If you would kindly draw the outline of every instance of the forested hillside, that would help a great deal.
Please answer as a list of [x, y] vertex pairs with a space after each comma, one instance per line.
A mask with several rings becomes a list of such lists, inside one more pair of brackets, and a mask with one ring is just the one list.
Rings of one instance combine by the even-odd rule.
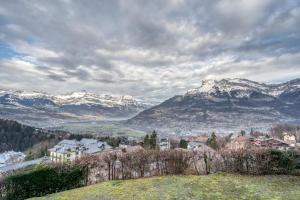
[[24, 151], [36, 145], [43, 143], [47, 143], [57, 141], [64, 137], [68, 137], [68, 134], [64, 132], [58, 132], [48, 131], [41, 129], [39, 129], [21, 124], [15, 121], [10, 120], [6, 120], [0, 119], [0, 152], [1, 152], [9, 150], [20, 151]]

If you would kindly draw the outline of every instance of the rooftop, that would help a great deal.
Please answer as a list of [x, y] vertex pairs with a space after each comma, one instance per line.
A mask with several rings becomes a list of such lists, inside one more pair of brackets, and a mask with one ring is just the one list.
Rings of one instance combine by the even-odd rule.
[[90, 154], [96, 153], [108, 148], [111, 148], [107, 143], [99, 141], [95, 139], [84, 138], [79, 141], [73, 140], [63, 140], [57, 144], [57, 145], [50, 149], [48, 150], [52, 152], [63, 153], [67, 153], [72, 152], [81, 151], [85, 153]]
[[5, 165], [21, 162], [25, 159], [25, 154], [21, 152], [9, 151], [7, 151], [3, 153], [0, 153], [0, 167], [7, 166]]
[[12, 164], [2, 167], [0, 167], [0, 173], [7, 173], [13, 171], [14, 171], [25, 168], [31, 166], [43, 163], [51, 162], [50, 161], [48, 157], [44, 157], [42, 158], [41, 158], [34, 160], [27, 161], [14, 164]]

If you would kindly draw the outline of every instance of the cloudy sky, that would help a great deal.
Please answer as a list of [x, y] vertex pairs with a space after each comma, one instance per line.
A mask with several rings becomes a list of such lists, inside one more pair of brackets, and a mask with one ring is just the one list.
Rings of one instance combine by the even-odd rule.
[[300, 77], [300, 1], [296, 0], [164, 0], [47, 0], [43, 1], [35, 0], [1, 0], [0, 13], [0, 87], [4, 88], [46, 91], [52, 93], [62, 93], [80, 90], [85, 90], [98, 93], [125, 94], [152, 99], [164, 99], [183, 92], [188, 89], [198, 87], [203, 79], [214, 79], [239, 77], [266, 82], [279, 82]]

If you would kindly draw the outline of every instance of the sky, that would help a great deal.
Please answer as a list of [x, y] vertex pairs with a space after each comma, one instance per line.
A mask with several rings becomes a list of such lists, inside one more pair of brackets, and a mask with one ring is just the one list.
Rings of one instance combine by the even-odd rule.
[[1, 0], [0, 13], [0, 88], [4, 88], [34, 91], [44, 91], [56, 94], [82, 90], [103, 94], [130, 95], [155, 101], [160, 101], [178, 94], [182, 94], [189, 89], [199, 87], [203, 79], [244, 78], [269, 83], [281, 82], [300, 77], [300, 1], [296, 0], [161, 0], [93, 0], [86, 1], [79, 0]]

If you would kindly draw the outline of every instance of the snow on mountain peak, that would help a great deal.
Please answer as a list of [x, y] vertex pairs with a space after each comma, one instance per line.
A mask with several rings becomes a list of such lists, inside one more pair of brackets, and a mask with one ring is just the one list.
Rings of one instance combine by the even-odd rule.
[[133, 105], [134, 106], [142, 106], [143, 104], [138, 102], [134, 97], [127, 95], [122, 96], [103, 94], [98, 94], [92, 93], [85, 91], [81, 91], [58, 95], [52, 95], [42, 92], [32, 92], [20, 91], [6, 90], [0, 89], [0, 96], [8, 95], [11, 100], [9, 100], [13, 103], [15, 99], [35, 99], [40, 98], [50, 100], [58, 105], [69, 105], [94, 104], [101, 105], [106, 107], [125, 106]]
[[216, 81], [214, 80], [203, 80], [200, 87], [198, 88], [191, 89], [187, 91], [187, 95], [193, 95], [201, 93], [209, 93], [214, 91], [214, 87], [216, 83]]
[[122, 95], [122, 100], [134, 100], [134, 98], [132, 96], [128, 95], [124, 95], [123, 97]]
[[214, 90], [214, 86], [218, 83], [217, 82], [216, 80], [203, 80], [202, 83], [201, 87], [199, 89], [200, 92], [212, 92], [210, 91]]
[[230, 91], [237, 90], [244, 91], [255, 88], [262, 87], [259, 84], [254, 82], [243, 79], [224, 79], [220, 80], [203, 80], [201, 86], [198, 88], [190, 90], [187, 93], [187, 95], [206, 94], [214, 93], [218, 91], [223, 92], [232, 92]]
[[100, 95], [83, 91], [81, 92], [74, 92], [70, 94], [64, 95], [60, 95], [54, 96], [53, 100], [57, 103], [62, 105], [69, 104], [78, 104], [76, 105], [85, 104], [100, 104], [107, 107], [121, 106], [132, 105], [138, 105], [138, 103], [133, 97], [128, 95], [122, 96], [103, 94]]
[[201, 86], [198, 88], [192, 89], [187, 91], [186, 95], [198, 95], [200, 94], [205, 95], [209, 95], [213, 93], [220, 92], [229, 94], [233, 91], [237, 91], [236, 97], [242, 98], [243, 97], [249, 97], [250, 93], [254, 91], [258, 92], [275, 97], [276, 97], [285, 92], [293, 90], [300, 89], [300, 79], [296, 79], [285, 83], [269, 85], [252, 81], [245, 79], [240, 79], [237, 78], [233, 79], [210, 80], [203, 80]]

